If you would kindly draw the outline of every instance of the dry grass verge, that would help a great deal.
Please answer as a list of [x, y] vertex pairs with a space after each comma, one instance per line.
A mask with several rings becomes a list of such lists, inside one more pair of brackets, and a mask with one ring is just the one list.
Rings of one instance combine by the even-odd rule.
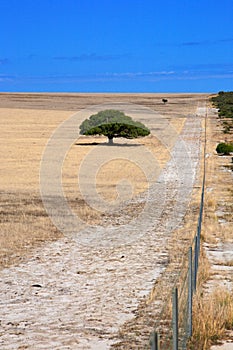
[[[202, 234], [202, 238], [205, 243], [205, 248], [202, 252], [199, 271], [199, 277], [197, 293], [194, 298], [193, 313], [193, 335], [189, 343], [189, 350], [200, 349], [205, 350], [209, 350], [212, 345], [217, 343], [221, 340], [228, 337], [228, 330], [233, 330], [233, 296], [232, 291], [229, 287], [233, 281], [230, 277], [227, 267], [232, 267], [232, 260], [227, 260], [223, 252], [219, 247], [232, 243], [232, 195], [231, 191], [232, 181], [232, 175], [224, 169], [224, 165], [229, 161], [229, 157], [221, 157], [216, 155], [215, 148], [217, 143], [222, 137], [221, 131], [216, 125], [216, 115], [212, 114], [208, 120], [207, 131], [207, 155], [206, 164], [207, 170], [204, 218]], [[209, 261], [206, 257], [206, 252], [208, 255], [208, 249], [218, 253], [218, 248], [222, 260], [218, 261], [218, 255]], [[227, 278], [228, 289], [224, 286], [224, 282]], [[216, 265], [222, 268], [215, 270]]]
[[190, 343], [188, 349], [193, 350], [200, 349], [204, 350], [208, 350], [212, 344], [216, 344], [219, 340], [224, 338], [227, 329], [232, 329], [233, 325], [233, 295], [227, 290], [220, 287], [219, 289], [215, 291], [208, 295], [208, 297], [204, 298], [199, 294], [196, 295], [194, 299], [193, 312], [193, 335]]

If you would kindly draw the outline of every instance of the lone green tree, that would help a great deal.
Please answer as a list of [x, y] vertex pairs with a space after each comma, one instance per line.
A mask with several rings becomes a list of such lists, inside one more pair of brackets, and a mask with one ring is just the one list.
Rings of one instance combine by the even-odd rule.
[[113, 110], [109, 109], [98, 112], [97, 114], [91, 115], [89, 119], [84, 120], [80, 126], [80, 135], [103, 135], [107, 137], [111, 146], [113, 143], [113, 138], [117, 138], [122, 137], [122, 138], [131, 139], [146, 136], [150, 134], [150, 130], [146, 126], [140, 122], [134, 121], [131, 117], [127, 116], [122, 112], [117, 110]]

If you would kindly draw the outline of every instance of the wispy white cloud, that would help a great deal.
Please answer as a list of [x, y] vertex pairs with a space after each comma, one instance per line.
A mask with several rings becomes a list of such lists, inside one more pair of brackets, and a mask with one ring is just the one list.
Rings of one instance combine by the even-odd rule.
[[172, 75], [176, 73], [173, 71], [167, 71], [163, 70], [161, 71], [143, 72], [134, 72], [116, 73], [106, 73], [102, 76], [112, 77], [127, 78], [137, 78], [154, 77]]
[[129, 82], [131, 81], [147, 83], [163, 81], [188, 80], [219, 79], [233, 79], [233, 64], [216, 64], [211, 65], [205, 64], [200, 64], [176, 67], [174, 70], [164, 70], [144, 72], [108, 72], [99, 74], [71, 75], [73, 74], [32, 76], [6, 75], [0, 74], [0, 83], [9, 82], [19, 83], [21, 82], [37, 84], [51, 84], [56, 83], [60, 84], [79, 83], [88, 83]]
[[4, 65], [9, 63], [11, 61], [7, 58], [0, 58], [0, 65]]
[[198, 80], [215, 79], [232, 79], [233, 77], [233, 71], [232, 73], [212, 74], [204, 74], [198, 73], [200, 74], [187, 74], [183, 75], [181, 74], [176, 76], [175, 80]]
[[231, 43], [233, 42], [233, 38], [223, 38], [225, 39], [209, 40], [203, 40], [197, 41], [183, 42], [179, 45], [183, 46], [207, 46], [214, 45], [218, 44]]
[[181, 42], [155, 42], [154, 45], [160, 47], [187, 47], [204, 46], [206, 47], [216, 45], [230, 44], [233, 43], [233, 38], [224, 38], [220, 39], [215, 39], [211, 40], [209, 39], [205, 39], [193, 41], [193, 40]]
[[8, 82], [12, 81], [16, 79], [16, 76], [3, 74], [0, 74], [0, 82]]
[[69, 61], [73, 62], [77, 61], [81, 62], [90, 61], [106, 61], [117, 60], [130, 56], [127, 54], [100, 54], [93, 53], [89, 54], [82, 54], [75, 56], [57, 56], [53, 57], [54, 60]]

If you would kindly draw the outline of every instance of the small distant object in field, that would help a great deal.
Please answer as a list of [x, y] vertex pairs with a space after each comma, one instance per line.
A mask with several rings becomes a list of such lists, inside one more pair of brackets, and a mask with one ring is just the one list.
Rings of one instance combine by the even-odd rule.
[[39, 284], [33, 284], [32, 287], [41, 288], [43, 287]]
[[163, 98], [162, 101], [165, 105], [168, 101], [167, 99]]

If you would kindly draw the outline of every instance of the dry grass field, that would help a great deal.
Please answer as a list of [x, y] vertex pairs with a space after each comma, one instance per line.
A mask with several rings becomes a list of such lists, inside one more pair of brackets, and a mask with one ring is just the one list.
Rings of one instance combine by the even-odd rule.
[[[49, 251], [49, 242], [59, 240], [63, 235], [53, 224], [45, 211], [40, 195], [40, 163], [44, 149], [54, 130], [75, 112], [87, 107], [104, 103], [132, 103], [147, 107], [166, 117], [176, 132], [180, 134], [188, 117], [195, 114], [198, 106], [203, 106], [208, 95], [202, 94], [8, 94], [0, 94], [1, 159], [0, 168], [1, 179], [0, 190], [1, 199], [0, 210], [0, 268], [16, 265], [23, 261], [27, 262], [41, 247], [45, 252], [43, 257], [38, 259], [44, 261]], [[223, 248], [224, 244], [232, 244], [232, 196], [231, 187], [232, 175], [225, 166], [228, 160], [217, 156], [214, 150], [221, 134], [216, 125], [216, 115], [211, 114], [208, 119], [207, 130], [207, 171], [205, 217], [203, 235], [206, 251], [202, 253], [208, 256], [211, 264], [232, 267], [232, 261], [225, 262]], [[201, 163], [199, 175], [192, 193], [192, 197], [181, 227], [174, 231], [167, 242], [168, 256], [165, 275], [157, 281], [150, 295], [140, 304], [136, 319], [131, 320], [122, 327], [118, 335], [121, 340], [114, 348], [131, 349], [128, 335], [133, 333], [137, 341], [141, 336], [148, 337], [147, 331], [153, 322], [154, 313], [152, 312], [158, 298], [165, 300], [168, 295], [160, 293], [170, 284], [169, 278], [180, 263], [195, 233], [200, 199], [200, 187], [203, 168]], [[96, 143], [106, 143], [105, 137], [81, 137], [71, 147], [65, 158], [62, 170], [63, 189], [71, 209], [88, 224], [104, 225], [112, 213], [103, 213], [90, 207], [83, 198], [78, 183], [78, 170], [86, 156], [94, 149]], [[132, 189], [132, 198], [142, 194], [148, 189], [148, 181], [140, 167], [124, 159], [115, 159], [101, 166], [96, 177], [96, 188], [99, 195], [109, 203], [117, 199], [116, 186], [123, 177], [130, 182]], [[162, 170], [170, 160], [171, 152], [155, 136], [151, 135], [145, 138], [134, 140], [135, 145], [143, 145], [150, 150], [155, 157]], [[212, 272], [206, 262], [200, 273], [200, 284], [206, 283], [206, 296], [213, 290], [216, 297], [216, 285], [220, 282], [224, 284], [230, 278], [227, 269], [217, 272], [216, 267]], [[116, 254], [124, 258], [120, 250], [110, 251], [107, 260], [110, 273], [114, 270], [113, 263], [118, 262]], [[222, 251], [222, 258], [217, 261], [211, 254], [213, 247]], [[139, 210], [138, 205], [125, 209], [131, 218]], [[97, 250], [95, 259], [97, 266], [102, 253]], [[162, 98], [168, 98], [168, 104], [162, 104]], [[197, 310], [200, 315], [200, 307], [202, 301], [198, 301]], [[86, 275], [84, 271], [79, 272], [80, 278]], [[90, 322], [95, 326], [97, 321], [91, 318]], [[220, 330], [221, 336], [224, 335], [224, 326]], [[80, 349], [92, 347], [84, 347], [81, 342]], [[117, 289], [120, 296], [123, 291]], [[115, 283], [113, 288], [119, 288]], [[119, 143], [126, 142], [119, 139]], [[170, 206], [174, 205], [171, 199]], [[207, 308], [203, 308], [205, 314]], [[147, 259], [145, 254], [145, 265]], [[218, 273], [220, 277], [216, 279]]]
[[39, 193], [39, 174], [40, 162], [43, 150], [53, 129], [66, 118], [69, 116], [69, 112], [59, 112], [31, 110], [1, 108], [0, 113], [1, 135], [1, 207], [0, 211], [1, 224], [0, 244], [1, 248], [0, 259], [2, 266], [9, 265], [21, 259], [23, 253], [28, 252], [34, 243], [39, 243], [51, 238], [55, 238], [61, 236], [51, 224], [42, 205]]
[[[53, 226], [44, 209], [39, 195], [39, 177], [40, 163], [44, 148], [55, 128], [76, 111], [89, 106], [112, 102], [134, 103], [148, 107], [165, 116], [179, 133], [182, 128], [187, 113], [195, 113], [199, 101], [205, 100], [205, 95], [179, 94], [170, 95], [148, 94], [105, 94], [0, 94], [0, 124], [1, 136], [0, 140], [1, 154], [1, 161], [0, 165], [1, 179], [0, 191], [1, 195], [0, 220], [0, 266], [6, 266], [21, 260], [25, 254], [30, 254], [30, 249], [36, 244], [61, 237], [61, 233]], [[75, 182], [77, 169], [84, 156], [89, 152], [92, 146], [80, 146], [72, 147], [65, 161], [64, 172], [64, 188], [68, 196], [68, 200], [84, 219], [95, 223], [100, 221], [99, 213], [87, 206], [81, 197]], [[124, 176], [129, 176], [134, 185], [134, 195], [144, 190], [147, 186], [146, 180], [140, 169], [132, 169], [132, 165], [114, 161], [101, 169], [98, 175], [97, 188], [100, 194], [106, 198], [112, 199], [116, 196], [115, 185], [124, 171]], [[159, 142], [155, 137], [150, 136], [144, 139], [136, 141], [143, 143], [153, 152], [162, 167], [169, 158], [169, 153]], [[165, 106], [162, 101], [163, 96], [169, 100]], [[97, 142], [105, 142], [104, 138], [98, 138]], [[89, 143], [97, 141], [93, 139], [88, 139]], [[84, 137], [82, 143], [86, 142]]]

